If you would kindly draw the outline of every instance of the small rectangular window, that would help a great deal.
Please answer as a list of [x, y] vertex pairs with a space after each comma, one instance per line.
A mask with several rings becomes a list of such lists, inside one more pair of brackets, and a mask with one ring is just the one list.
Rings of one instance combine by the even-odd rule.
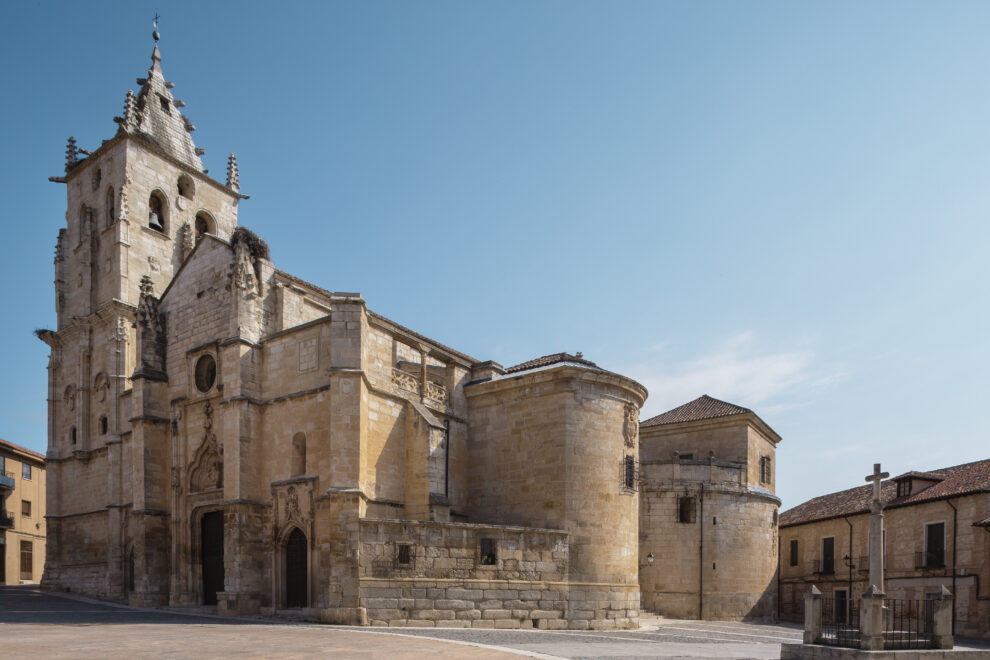
[[798, 566], [798, 540], [790, 540], [790, 566]]
[[760, 458], [760, 482], [768, 484], [772, 482], [772, 459], [768, 456], [764, 456]]
[[3, 474], [5, 471], [5, 460], [6, 460], [4, 456], [0, 456], [0, 474]]
[[33, 580], [33, 550], [31, 541], [22, 540], [20, 544], [20, 580]]
[[692, 496], [683, 496], [678, 499], [678, 522], [683, 523], [694, 523], [696, 520], [696, 498]]
[[911, 494], [912, 487], [912, 483], [910, 479], [906, 479], [897, 483], [897, 497], [907, 496]]
[[399, 564], [407, 565], [411, 563], [411, 546], [408, 544], [398, 544], [398, 551], [397, 560]]
[[31, 480], [32, 476], [31, 465], [23, 462], [22, 467], [22, 478], [26, 480]]
[[693, 461], [694, 457], [693, 453], [683, 453], [678, 456], [679, 461]]
[[494, 540], [489, 538], [483, 538], [480, 542], [480, 565], [496, 565], [496, 553]]
[[26, 500], [22, 500], [22, 513], [23, 517], [30, 518], [32, 515], [32, 506], [30, 501]]

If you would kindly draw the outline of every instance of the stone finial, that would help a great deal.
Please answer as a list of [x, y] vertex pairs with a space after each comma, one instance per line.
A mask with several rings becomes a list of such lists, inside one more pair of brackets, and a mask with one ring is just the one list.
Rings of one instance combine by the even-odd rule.
[[862, 598], [883, 598], [885, 595], [881, 589], [876, 585], [870, 585], [870, 587], [862, 594]]
[[235, 191], [239, 191], [239, 171], [235, 155], [232, 152], [228, 158], [226, 186]]
[[78, 164], [79, 160], [78, 151], [75, 138], [70, 136], [67, 143], [66, 152], [65, 172], [67, 173]]

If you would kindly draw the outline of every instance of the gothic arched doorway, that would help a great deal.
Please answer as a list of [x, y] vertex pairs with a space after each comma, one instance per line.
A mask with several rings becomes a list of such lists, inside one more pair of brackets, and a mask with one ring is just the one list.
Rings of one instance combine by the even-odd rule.
[[290, 534], [286, 542], [285, 551], [285, 570], [286, 608], [299, 608], [308, 606], [308, 543], [305, 535], [299, 528], [295, 528]]
[[225, 591], [223, 558], [224, 552], [223, 511], [212, 511], [203, 514], [201, 522], [201, 560], [203, 587], [203, 603], [208, 606], [217, 604], [217, 592]]

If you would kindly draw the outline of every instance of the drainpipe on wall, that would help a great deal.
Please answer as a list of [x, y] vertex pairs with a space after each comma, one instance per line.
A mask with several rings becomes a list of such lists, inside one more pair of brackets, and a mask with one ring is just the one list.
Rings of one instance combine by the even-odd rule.
[[703, 619], [703, 586], [704, 582], [703, 578], [704, 570], [704, 527], [705, 523], [704, 504], [704, 483], [700, 483], [700, 494], [699, 517], [698, 516], [700, 541], [699, 546], [699, 619]]
[[852, 553], [853, 543], [853, 525], [845, 515], [844, 519], [849, 527], [848, 558], [847, 565], [849, 570], [848, 583], [847, 601], [851, 601], [853, 597], [853, 557]]
[[952, 592], [953, 596], [952, 611], [952, 634], [955, 635], [956, 623], [956, 604], [959, 599], [956, 590], [956, 563], [957, 557], [956, 552], [957, 530], [957, 507], [949, 500], [945, 501], [953, 510], [953, 524], [952, 547]]

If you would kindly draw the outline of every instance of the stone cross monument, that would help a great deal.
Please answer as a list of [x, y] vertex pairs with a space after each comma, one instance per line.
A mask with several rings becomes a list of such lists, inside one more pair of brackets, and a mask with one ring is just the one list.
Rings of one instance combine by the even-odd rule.
[[866, 477], [866, 482], [873, 482], [873, 497], [871, 503], [871, 517], [869, 535], [869, 577], [870, 585], [876, 587], [882, 594], [884, 590], [883, 521], [883, 505], [881, 499], [881, 480], [891, 476], [886, 472], [881, 472], [881, 465], [876, 463], [872, 474]]

